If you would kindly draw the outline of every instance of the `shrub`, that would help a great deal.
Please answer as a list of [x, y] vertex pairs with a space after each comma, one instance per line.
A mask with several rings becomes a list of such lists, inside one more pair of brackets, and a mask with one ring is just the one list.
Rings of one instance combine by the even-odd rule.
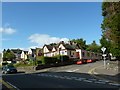
[[21, 65], [21, 63], [17, 63], [13, 64], [15, 67], [17, 67]]

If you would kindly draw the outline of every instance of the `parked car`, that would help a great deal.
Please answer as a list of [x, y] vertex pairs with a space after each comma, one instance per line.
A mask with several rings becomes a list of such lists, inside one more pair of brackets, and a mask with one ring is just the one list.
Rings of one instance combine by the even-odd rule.
[[85, 59], [80, 59], [82, 60], [78, 60], [77, 63], [78, 64], [83, 64], [87, 63], [87, 60]]
[[9, 73], [16, 73], [17, 71], [17, 69], [12, 65], [6, 65], [2, 67], [2, 73], [8, 74]]
[[87, 63], [93, 62], [97, 61], [94, 59], [87, 59]]

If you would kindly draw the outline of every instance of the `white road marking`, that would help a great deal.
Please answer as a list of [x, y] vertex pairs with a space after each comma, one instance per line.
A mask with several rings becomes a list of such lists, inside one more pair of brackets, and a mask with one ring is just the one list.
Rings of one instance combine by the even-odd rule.
[[7, 83], [14, 88], [18, 90], [21, 90], [7, 81], [5, 82]]
[[98, 80], [96, 79], [90, 79], [88, 80], [94, 81]]
[[61, 76], [58, 78], [65, 79], [65, 77], [61, 77]]
[[72, 80], [72, 78], [68, 78], [70, 77], [66, 78], [67, 79]]
[[77, 79], [77, 77], [70, 77], [73, 79]]
[[95, 83], [105, 84], [105, 82], [101, 82], [98, 81], [94, 82]]
[[68, 72], [74, 72], [70, 70], [67, 70], [69, 71], [65, 71]]
[[109, 83], [107, 84], [118, 86], [120, 86], [120, 84]]
[[103, 80], [99, 80], [97, 81], [104, 82], [108, 82], [110, 81]]
[[76, 79], [74, 80], [81, 81], [82, 81], [82, 79]]
[[84, 80], [82, 81], [87, 82], [92, 82], [94, 81]]

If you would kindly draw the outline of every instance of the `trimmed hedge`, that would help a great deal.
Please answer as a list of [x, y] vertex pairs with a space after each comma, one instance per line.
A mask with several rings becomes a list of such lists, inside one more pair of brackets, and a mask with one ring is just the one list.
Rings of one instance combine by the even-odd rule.
[[58, 56], [48, 57], [44, 56], [46, 57], [42, 56], [40, 56], [36, 58], [37, 62], [40, 62], [37, 64], [42, 64], [40, 63], [45, 64], [51, 64], [64, 62], [68, 62], [69, 60], [69, 56], [63, 55], [65, 56], [56, 55]]

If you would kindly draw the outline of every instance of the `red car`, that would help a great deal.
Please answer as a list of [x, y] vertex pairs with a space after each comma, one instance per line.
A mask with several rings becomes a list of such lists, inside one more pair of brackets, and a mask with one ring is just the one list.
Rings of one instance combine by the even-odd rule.
[[82, 60], [78, 60], [77, 63], [78, 64], [83, 64], [87, 63], [87, 60], [83, 59]]
[[84, 63], [80, 60], [76, 62], [78, 63], [76, 64], [80, 64]]
[[93, 59], [89, 59], [88, 58], [87, 63], [94, 62], [97, 60]]

